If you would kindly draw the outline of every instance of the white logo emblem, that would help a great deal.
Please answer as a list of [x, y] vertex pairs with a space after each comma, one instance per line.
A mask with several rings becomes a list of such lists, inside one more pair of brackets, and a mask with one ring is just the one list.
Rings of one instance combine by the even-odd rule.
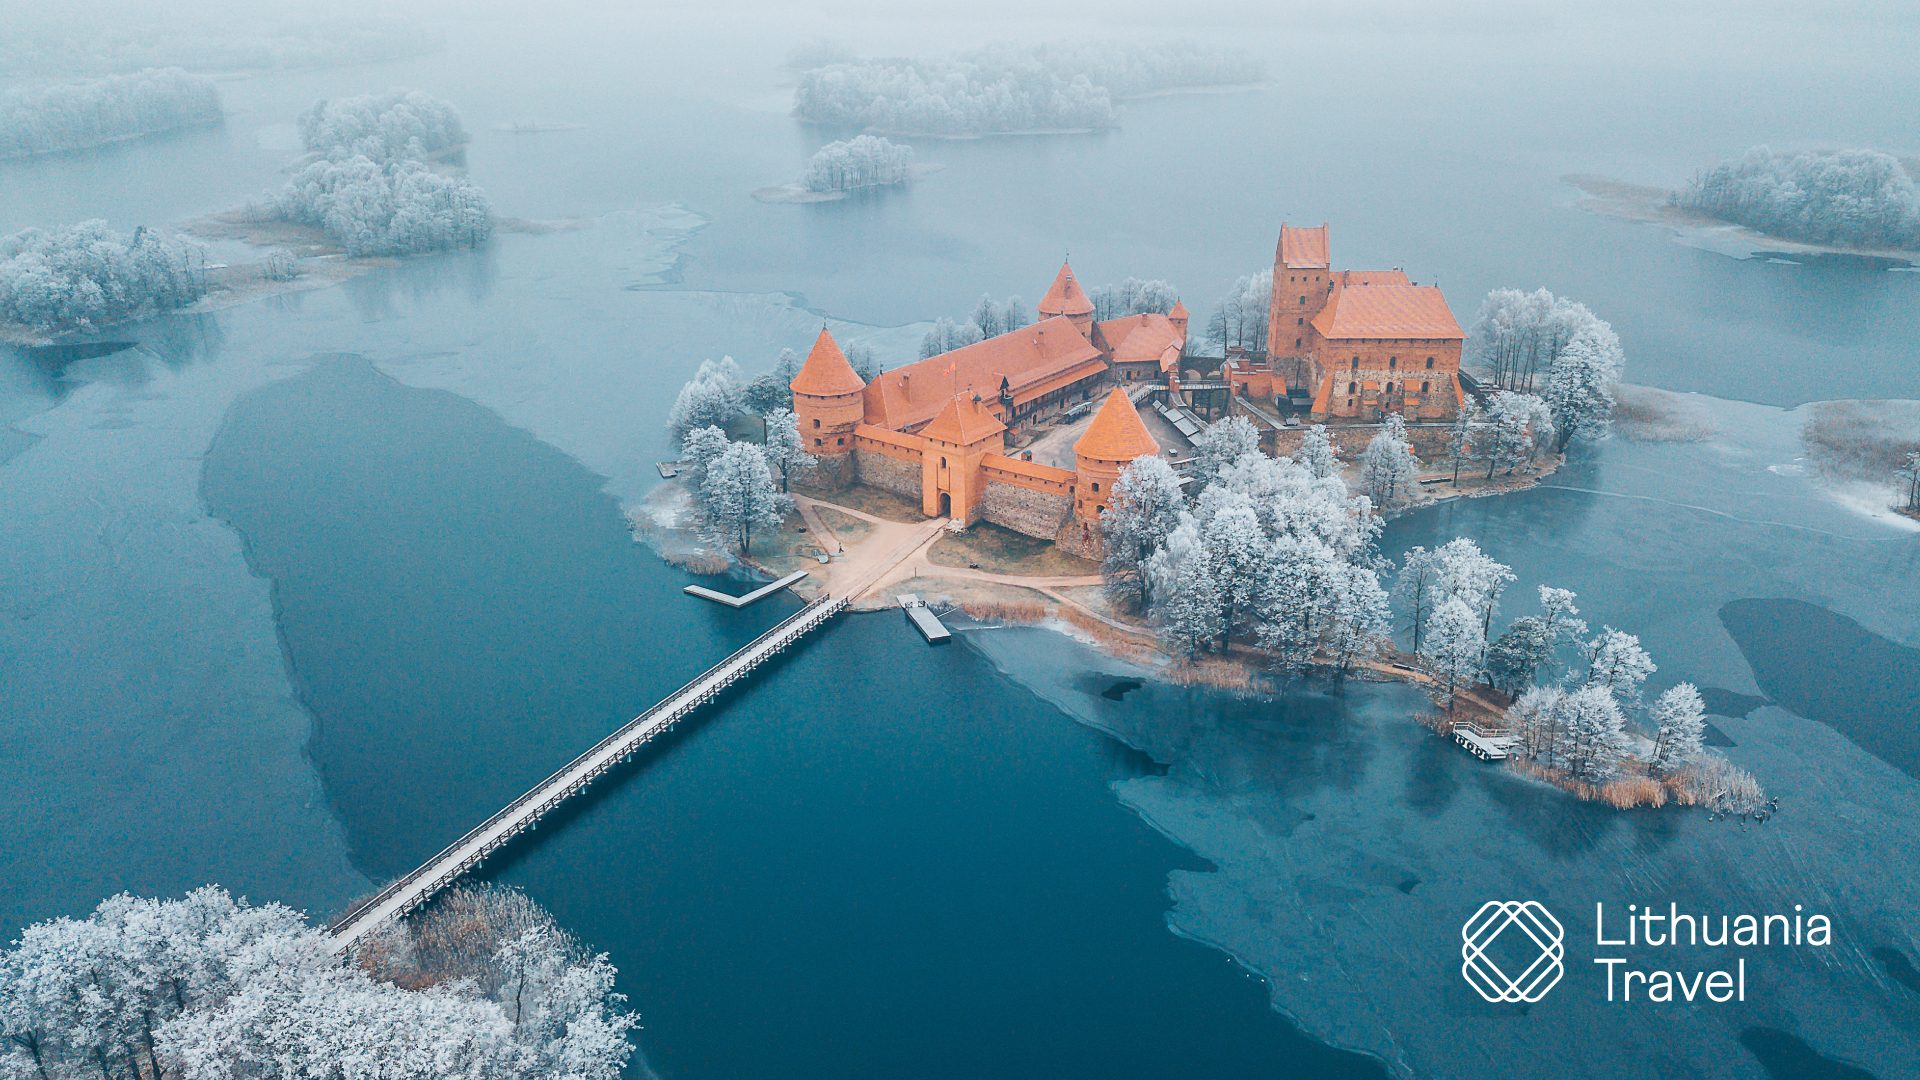
[[[1488, 1002], [1534, 1003], [1540, 1001], [1563, 975], [1563, 928], [1556, 918], [1537, 901], [1488, 901], [1462, 927], [1462, 973], [1468, 983]], [[1536, 956], [1519, 974], [1510, 974], [1486, 952], [1503, 933], [1510, 934], [1508, 946], [1523, 945], [1517, 952], [1520, 957]]]

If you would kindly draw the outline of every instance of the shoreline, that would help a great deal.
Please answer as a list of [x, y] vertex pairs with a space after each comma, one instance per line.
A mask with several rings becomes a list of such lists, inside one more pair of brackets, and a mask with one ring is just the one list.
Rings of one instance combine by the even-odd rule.
[[1903, 264], [1889, 269], [1920, 268], [1920, 251], [1892, 248], [1866, 248], [1811, 243], [1773, 236], [1732, 222], [1669, 204], [1670, 190], [1587, 173], [1571, 173], [1558, 177], [1560, 182], [1582, 193], [1573, 206], [1592, 214], [1665, 227], [1681, 244], [1743, 260], [1760, 259], [1792, 263], [1791, 256], [1828, 256], [1874, 259]]

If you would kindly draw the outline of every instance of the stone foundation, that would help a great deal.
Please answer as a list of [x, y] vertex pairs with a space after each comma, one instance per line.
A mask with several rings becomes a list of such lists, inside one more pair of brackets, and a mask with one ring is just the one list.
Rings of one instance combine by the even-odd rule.
[[[1407, 435], [1416, 455], [1426, 462], [1437, 464], [1447, 458], [1452, 429], [1452, 423], [1412, 422], [1407, 425]], [[1325, 425], [1341, 460], [1348, 463], [1357, 461], [1370, 440], [1384, 428], [1381, 424], [1336, 422]], [[1296, 426], [1262, 431], [1262, 448], [1273, 456], [1288, 456], [1297, 451], [1310, 425], [1303, 423]]]
[[905, 461], [880, 452], [856, 448], [853, 455], [858, 482], [900, 496], [920, 506], [922, 496], [922, 465], [917, 461]]
[[988, 522], [1036, 538], [1053, 538], [1060, 532], [1072, 510], [1072, 501], [1069, 495], [1029, 489], [1012, 484], [988, 482], [985, 486], [981, 506], [983, 519]]
[[1078, 557], [1098, 562], [1103, 556], [1101, 539], [1097, 525], [1073, 517], [1054, 535], [1055, 543], [1061, 550]]

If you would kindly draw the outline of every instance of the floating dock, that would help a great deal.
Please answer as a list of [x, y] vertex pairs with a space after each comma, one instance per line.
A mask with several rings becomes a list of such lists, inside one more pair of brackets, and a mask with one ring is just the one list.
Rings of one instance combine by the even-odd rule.
[[952, 635], [936, 615], [931, 612], [916, 594], [900, 594], [897, 598], [910, 624], [921, 633], [930, 645], [948, 644]]
[[1487, 761], [1503, 760], [1510, 756], [1512, 747], [1517, 740], [1515, 733], [1490, 731], [1470, 723], [1455, 723], [1452, 729], [1454, 740], [1473, 755]]
[[795, 572], [743, 595], [736, 597], [698, 585], [688, 585], [682, 590], [687, 594], [735, 608], [744, 608], [774, 593], [787, 588], [809, 575], [805, 570]]

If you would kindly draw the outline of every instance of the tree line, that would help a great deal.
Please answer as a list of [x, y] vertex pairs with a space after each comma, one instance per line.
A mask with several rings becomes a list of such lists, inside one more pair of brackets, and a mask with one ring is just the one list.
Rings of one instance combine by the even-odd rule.
[[795, 115], [809, 122], [895, 134], [962, 135], [1061, 129], [1104, 129], [1116, 124], [1116, 99], [1176, 87], [1242, 83], [1258, 78], [1264, 67], [1257, 58], [1245, 52], [1182, 41], [1145, 43], [1063, 42], [1040, 45], [1000, 45], [940, 58], [884, 58], [832, 63], [803, 72], [795, 94]]
[[84, 919], [58, 918], [28, 926], [0, 956], [0, 1074], [43, 1080], [211, 1080], [247, 1076], [500, 1080], [531, 1076], [615, 1080], [633, 1052], [627, 1036], [637, 1023], [613, 988], [616, 972], [605, 955], [591, 953], [518, 892], [484, 885], [458, 889], [406, 920], [364, 940], [347, 963], [333, 953], [325, 931], [309, 926], [299, 912], [278, 904], [254, 906], [215, 887], [200, 888], [175, 901], [113, 896]]
[[218, 121], [222, 115], [220, 96], [212, 79], [173, 67], [74, 82], [18, 87], [0, 93], [0, 159], [82, 149], [182, 127]]
[[1920, 247], [1920, 190], [1900, 160], [1883, 152], [1865, 149], [1787, 153], [1758, 145], [1737, 159], [1720, 163], [1694, 176], [1671, 198], [1674, 204], [1775, 236], [1819, 244], [1906, 248]]
[[261, 30], [214, 16], [194, 16], [176, 8], [143, 12], [132, 7], [115, 11], [113, 18], [76, 18], [68, 5], [18, 5], [9, 14], [7, 33], [0, 36], [0, 75], [43, 72], [101, 74], [170, 67], [210, 73], [300, 69], [407, 58], [431, 53], [444, 45], [441, 36], [413, 18], [357, 12], [351, 15], [289, 18]]
[[[1463, 359], [1483, 371], [1492, 387], [1510, 394], [1533, 396], [1536, 388], [1555, 432], [1553, 450], [1564, 451], [1575, 438], [1601, 439], [1609, 430], [1615, 402], [1613, 392], [1624, 367], [1624, 352], [1613, 328], [1584, 305], [1541, 288], [1529, 293], [1514, 289], [1496, 289], [1487, 294], [1470, 332]], [[1534, 409], [1533, 402], [1515, 401], [1506, 407]], [[1496, 393], [1489, 412], [1498, 412], [1503, 396]]]
[[318, 228], [353, 255], [407, 255], [483, 244], [492, 232], [491, 210], [484, 193], [467, 179], [435, 171], [425, 159], [463, 145], [467, 137], [452, 106], [416, 91], [395, 91], [319, 103], [299, 118], [303, 141], [316, 159], [306, 164], [268, 204], [266, 211], [277, 218]]
[[882, 137], [861, 135], [852, 139], [828, 143], [811, 157], [802, 183], [809, 191], [820, 192], [846, 191], [904, 183], [911, 177], [914, 152], [911, 147], [894, 143]]
[[184, 240], [141, 227], [130, 236], [113, 231], [101, 220], [92, 220], [52, 231], [28, 229], [0, 240], [0, 319], [42, 332], [77, 331], [179, 308], [199, 299], [205, 292], [202, 249]]

